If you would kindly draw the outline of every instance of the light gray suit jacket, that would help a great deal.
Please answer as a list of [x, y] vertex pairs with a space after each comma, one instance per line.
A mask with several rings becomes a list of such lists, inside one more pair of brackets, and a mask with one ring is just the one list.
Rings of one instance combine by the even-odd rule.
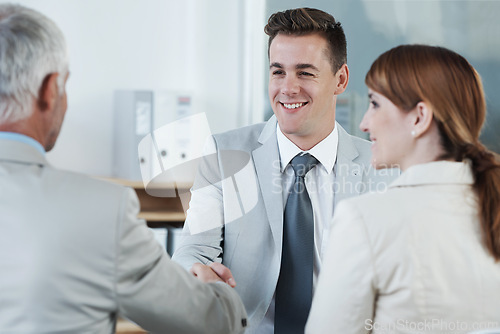
[[[192, 192], [192, 196], [182, 239], [173, 257], [188, 270], [195, 262], [208, 263], [220, 261], [231, 270], [237, 283], [236, 289], [242, 298], [249, 316], [250, 324], [247, 333], [255, 330], [262, 320], [272, 300], [280, 270], [284, 209], [279, 154], [276, 134], [277, 122], [274, 115], [268, 122], [250, 126], [214, 136], [212, 146], [215, 153], [208, 156], [202, 164]], [[339, 135], [337, 159], [335, 168], [338, 191], [335, 195], [335, 202], [371, 190], [381, 189], [393, 178], [376, 177], [369, 163], [371, 154], [369, 142], [349, 135], [337, 123]]]
[[202, 284], [170, 259], [142, 220], [136, 219], [139, 208], [137, 198], [133, 190], [73, 173], [56, 170], [49, 165], [42, 154], [29, 145], [0, 138], [0, 333], [113, 333], [117, 314], [127, 317], [150, 331], [162, 333], [204, 333], [241, 332], [245, 311], [235, 291], [224, 283]]

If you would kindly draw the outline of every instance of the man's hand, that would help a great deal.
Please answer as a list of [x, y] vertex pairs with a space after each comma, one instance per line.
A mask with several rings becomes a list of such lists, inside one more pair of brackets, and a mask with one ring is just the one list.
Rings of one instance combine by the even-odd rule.
[[200, 280], [205, 283], [216, 282], [222, 281], [234, 288], [236, 285], [234, 278], [230, 270], [225, 266], [219, 263], [215, 262], [208, 265], [204, 265], [199, 263], [195, 263], [191, 268], [190, 272]]

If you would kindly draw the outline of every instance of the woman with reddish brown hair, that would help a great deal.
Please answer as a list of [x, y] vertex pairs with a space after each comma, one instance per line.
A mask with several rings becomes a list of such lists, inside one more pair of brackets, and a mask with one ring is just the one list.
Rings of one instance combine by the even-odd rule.
[[402, 175], [383, 194], [370, 194], [343, 201], [336, 210], [327, 253], [320, 276], [306, 330], [307, 333], [466, 333], [492, 327], [500, 327], [500, 164], [497, 156], [482, 145], [479, 136], [486, 114], [486, 104], [481, 80], [478, 74], [465, 58], [448, 49], [423, 45], [403, 45], [385, 52], [374, 62], [365, 79], [369, 91], [370, 105], [360, 125], [361, 130], [369, 132], [372, 143], [372, 164], [376, 169], [400, 167]]

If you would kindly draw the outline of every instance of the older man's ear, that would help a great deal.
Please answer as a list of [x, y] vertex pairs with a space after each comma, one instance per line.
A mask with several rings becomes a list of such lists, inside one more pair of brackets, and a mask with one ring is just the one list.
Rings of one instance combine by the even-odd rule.
[[59, 96], [59, 91], [58, 87], [57, 80], [59, 76], [59, 73], [49, 73], [44, 79], [38, 93], [37, 102], [37, 106], [40, 111], [44, 112], [48, 110], [53, 110], [56, 102]]

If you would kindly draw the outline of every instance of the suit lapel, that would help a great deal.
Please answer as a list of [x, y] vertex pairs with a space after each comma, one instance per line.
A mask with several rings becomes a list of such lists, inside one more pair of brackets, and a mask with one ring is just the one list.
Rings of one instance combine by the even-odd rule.
[[362, 175], [363, 171], [361, 166], [353, 161], [360, 155], [354, 144], [349, 134], [336, 122], [336, 126], [338, 126], [339, 140], [337, 155], [337, 160], [335, 165], [336, 177], [335, 206], [343, 199], [358, 195], [363, 191], [364, 185], [362, 181]]
[[[277, 249], [281, 249], [283, 226], [283, 208], [282, 179], [277, 141], [276, 136], [276, 119], [274, 115], [267, 123], [259, 138], [259, 142], [263, 145], [252, 152], [253, 159], [257, 174], [264, 204], [270, 226]], [[353, 161], [359, 156], [359, 154], [349, 134], [337, 123], [339, 134], [339, 141], [337, 153], [337, 158], [335, 166], [336, 173], [335, 206], [343, 199], [358, 195], [362, 192], [365, 185], [362, 182], [362, 166]]]
[[278, 147], [276, 136], [276, 120], [274, 115], [268, 122], [264, 128], [259, 139], [261, 146], [253, 151], [252, 154], [258, 178], [265, 209], [273, 236], [277, 249], [281, 249], [283, 222], [283, 211], [282, 178], [281, 174]]

